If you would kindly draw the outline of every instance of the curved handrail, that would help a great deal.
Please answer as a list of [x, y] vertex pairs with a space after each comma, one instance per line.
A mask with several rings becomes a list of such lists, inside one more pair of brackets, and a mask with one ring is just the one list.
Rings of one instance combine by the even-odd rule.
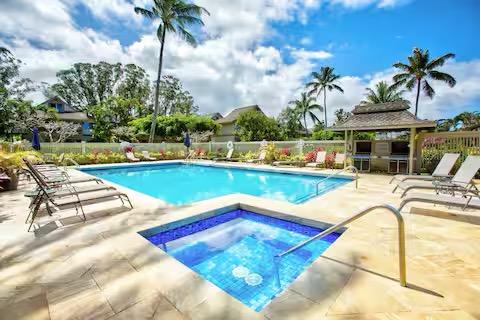
[[397, 219], [398, 227], [399, 253], [399, 279], [400, 285], [405, 287], [407, 285], [406, 278], [405, 244], [405, 231], [404, 220], [401, 214], [397, 209], [392, 206], [387, 204], [381, 205], [374, 205], [362, 210], [354, 215], [318, 234], [302, 242], [279, 254], [275, 255], [274, 258], [278, 259], [283, 257], [301, 248], [315, 240], [319, 239], [323, 237], [336, 231], [346, 225], [362, 217], [368, 213], [377, 209], [386, 209], [393, 213]]
[[317, 181], [316, 188], [316, 193], [318, 196], [319, 190], [319, 184], [335, 176], [338, 176], [339, 174], [344, 172], [348, 170], [352, 170], [355, 174], [355, 188], [358, 189], [358, 170], [355, 166], [351, 165], [350, 165], [339, 171], [326, 177], [318, 182]]

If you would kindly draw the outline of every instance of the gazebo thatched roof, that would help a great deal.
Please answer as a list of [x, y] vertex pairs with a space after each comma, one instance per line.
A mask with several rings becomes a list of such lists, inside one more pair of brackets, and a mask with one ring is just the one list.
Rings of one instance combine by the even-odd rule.
[[335, 131], [353, 130], [362, 131], [391, 130], [398, 130], [414, 128], [433, 128], [437, 124], [433, 121], [420, 119], [408, 111], [409, 105], [403, 101], [394, 102], [375, 104], [357, 105], [352, 112], [352, 115], [344, 122], [328, 128]]

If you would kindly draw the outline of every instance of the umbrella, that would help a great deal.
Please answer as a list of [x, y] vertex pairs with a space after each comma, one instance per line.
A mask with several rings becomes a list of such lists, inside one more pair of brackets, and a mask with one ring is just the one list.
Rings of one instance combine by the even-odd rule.
[[38, 150], [40, 150], [40, 142], [38, 128], [34, 127], [32, 131], [32, 145], [33, 149]]
[[190, 140], [189, 133], [187, 132], [184, 139], [184, 142], [183, 142], [186, 147], [189, 148], [190, 148], [191, 144]]

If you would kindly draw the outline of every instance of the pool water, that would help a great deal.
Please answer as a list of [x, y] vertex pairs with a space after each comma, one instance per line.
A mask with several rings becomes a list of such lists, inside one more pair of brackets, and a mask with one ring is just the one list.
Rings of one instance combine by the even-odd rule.
[[[236, 193], [241, 193], [273, 199], [288, 201], [292, 203], [300, 203], [316, 196], [316, 183], [325, 177], [305, 174], [292, 174], [255, 170], [219, 167], [189, 164], [159, 164], [144, 166], [126, 166], [103, 169], [89, 168], [80, 169], [83, 171], [101, 178], [157, 198], [174, 205], [181, 205], [225, 195]], [[347, 178], [335, 177], [322, 182], [319, 188], [319, 195], [353, 180]]]
[[323, 231], [321, 229], [243, 210], [236, 210], [205, 219], [174, 229], [153, 234], [148, 230], [139, 233], [152, 243], [196, 272], [200, 275], [249, 307], [257, 311], [262, 310], [273, 298], [279, 294], [294, 280], [323, 252], [339, 237], [340, 233], [334, 233], [313, 242], [279, 259], [274, 259], [274, 256], [311, 237]]

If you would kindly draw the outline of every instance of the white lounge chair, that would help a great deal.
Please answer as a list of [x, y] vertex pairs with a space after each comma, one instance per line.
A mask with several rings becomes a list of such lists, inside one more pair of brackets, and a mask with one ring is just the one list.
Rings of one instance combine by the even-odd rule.
[[226, 157], [222, 157], [214, 158], [213, 161], [237, 161], [240, 159], [236, 158], [232, 158], [234, 150], [235, 149], [229, 149], [227, 153]]
[[153, 157], [151, 157], [148, 151], [142, 151], [142, 157], [144, 160], [151, 161], [156, 161], [157, 159]]
[[457, 153], [445, 153], [436, 167], [432, 174], [433, 175], [396, 175], [391, 179], [390, 183], [395, 181], [402, 182], [408, 180], [414, 180], [431, 181], [451, 177], [450, 173], [452, 169], [460, 155]]
[[435, 204], [448, 206], [453, 207], [461, 207], [463, 210], [467, 208], [473, 208], [480, 209], [480, 199], [474, 195], [460, 196], [455, 196], [443, 194], [409, 194], [404, 198], [399, 207], [398, 210], [401, 211], [405, 205], [411, 202], [418, 202]]
[[316, 155], [315, 162], [308, 163], [307, 162], [306, 167], [317, 167], [317, 166], [325, 163], [326, 155], [327, 154], [326, 151], [318, 151]]
[[476, 174], [480, 168], [480, 156], [468, 156], [462, 164], [455, 175], [449, 181], [417, 181], [409, 183], [408, 181], [401, 182], [394, 188], [393, 193], [399, 188], [403, 190], [402, 198], [404, 197], [409, 190], [416, 189], [420, 189], [435, 190], [437, 194], [447, 192], [453, 195], [457, 191], [463, 194], [470, 192], [478, 192], [478, 191], [472, 181]]
[[128, 152], [125, 152], [125, 155], [128, 161], [131, 162], [138, 162], [141, 160], [137, 158], [136, 158], [132, 151]]
[[334, 166], [340, 166], [344, 167], [346, 159], [346, 154], [342, 153], [336, 153], [335, 155], [334, 162]]
[[266, 150], [262, 150], [259, 155], [257, 159], [252, 159], [246, 161], [249, 163], [251, 163], [264, 162], [266, 157]]

